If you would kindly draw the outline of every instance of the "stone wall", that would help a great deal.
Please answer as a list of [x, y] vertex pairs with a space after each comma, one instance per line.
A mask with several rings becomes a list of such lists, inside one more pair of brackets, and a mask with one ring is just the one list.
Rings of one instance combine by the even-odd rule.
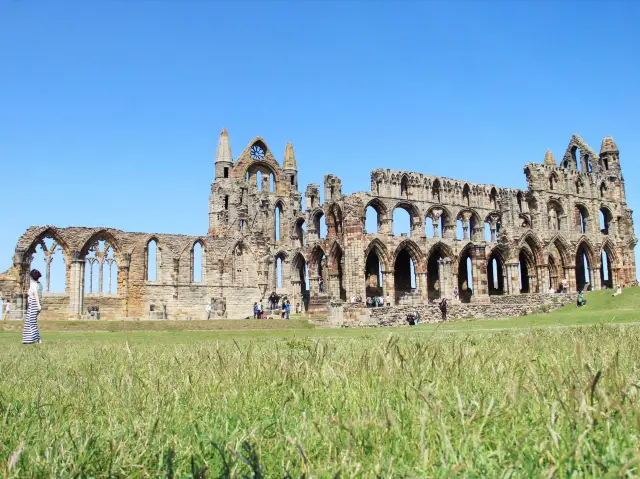
[[[525, 308], [514, 298], [523, 295], [527, 304], [537, 303], [536, 295], [564, 284], [570, 292], [632, 283], [636, 274], [634, 249], [636, 242], [631, 210], [628, 206], [617, 146], [610, 137], [604, 139], [599, 155], [574, 134], [559, 164], [548, 151], [542, 162], [525, 165], [526, 190], [482, 184], [421, 173], [384, 169], [371, 171], [371, 191], [344, 194], [340, 177], [326, 174], [323, 185], [309, 184], [302, 195], [298, 187], [298, 168], [292, 145], [287, 143], [281, 164], [262, 138], [255, 137], [236, 159], [232, 156], [230, 138], [225, 130], [220, 136], [209, 200], [209, 230], [201, 236], [127, 232], [112, 228], [36, 226], [28, 229], [17, 242], [12, 268], [0, 277], [0, 292], [17, 310], [24, 306], [28, 284], [28, 274], [34, 253], [48, 238], [54, 243], [45, 254], [62, 254], [66, 270], [66, 293], [54, 299], [43, 317], [83, 317], [90, 305], [99, 305], [105, 318], [146, 318], [166, 309], [168, 319], [204, 318], [206, 304], [220, 305], [218, 317], [234, 319], [252, 317], [252, 303], [266, 300], [272, 290], [287, 295], [293, 306], [309, 297], [305, 304], [314, 315], [328, 311], [330, 302], [381, 293], [395, 305], [418, 305], [444, 297], [452, 300], [456, 291], [469, 305], [452, 305], [452, 315], [477, 316], [480, 306]], [[410, 234], [393, 235], [393, 212], [403, 208], [410, 216]], [[374, 209], [378, 220], [374, 231], [366, 231], [367, 208]], [[99, 275], [99, 289], [85, 291], [86, 278]], [[116, 270], [115, 280], [103, 278], [104, 265]], [[319, 292], [319, 278], [324, 279], [324, 293]], [[156, 250], [156, 269], [149, 256]], [[499, 314], [498, 309], [487, 309], [489, 315]], [[599, 213], [603, 213], [604, 225], [600, 225]]]
[[[489, 304], [478, 304], [450, 302], [447, 309], [447, 320], [452, 321], [481, 319], [501, 319], [532, 314], [543, 311], [549, 312], [576, 301], [575, 294], [558, 294], [552, 295], [541, 294], [537, 295], [525, 295], [513, 297], [509, 300], [496, 301]], [[334, 312], [333, 317], [343, 317], [342, 327], [398, 326], [407, 326], [406, 316], [410, 313], [419, 312], [423, 323], [441, 322], [442, 316], [438, 304], [429, 305], [412, 305], [371, 308], [363, 308], [359, 306], [348, 305], [344, 308], [344, 312], [341, 316]]]

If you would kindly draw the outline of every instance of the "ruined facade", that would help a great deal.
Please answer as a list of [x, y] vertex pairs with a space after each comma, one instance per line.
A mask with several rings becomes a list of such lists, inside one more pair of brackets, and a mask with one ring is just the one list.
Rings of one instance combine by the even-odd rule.
[[[388, 169], [375, 169], [371, 174], [371, 191], [344, 195], [339, 177], [325, 175], [322, 203], [319, 184], [308, 185], [303, 195], [299, 192], [297, 163], [291, 143], [286, 145], [283, 162], [279, 163], [263, 139], [256, 137], [234, 161], [226, 129], [220, 136], [209, 203], [209, 230], [200, 237], [150, 233], [130, 233], [108, 228], [31, 227], [17, 242], [12, 268], [0, 277], [0, 292], [19, 310], [23, 308], [32, 258], [38, 246], [48, 258], [55, 253], [63, 256], [66, 275], [65, 293], [45, 294], [43, 318], [85, 317], [89, 308], [98, 307], [102, 318], [204, 318], [205, 304], [212, 304], [215, 317], [251, 317], [253, 302], [266, 299], [272, 291], [287, 295], [295, 309], [324, 311], [331, 300], [383, 295], [396, 304], [425, 304], [427, 300], [458, 295], [463, 302], [490, 303], [492, 296], [555, 292], [564, 284], [572, 291], [626, 285], [636, 279], [632, 211], [627, 205], [618, 149], [610, 137], [604, 138], [599, 155], [574, 134], [559, 165], [548, 150], [542, 164], [527, 164], [524, 169], [528, 187], [527, 191]], [[409, 213], [411, 234], [393, 235], [393, 212], [401, 208]], [[377, 217], [376, 231], [366, 231], [366, 209], [373, 208]], [[320, 292], [320, 276], [325, 287]]]

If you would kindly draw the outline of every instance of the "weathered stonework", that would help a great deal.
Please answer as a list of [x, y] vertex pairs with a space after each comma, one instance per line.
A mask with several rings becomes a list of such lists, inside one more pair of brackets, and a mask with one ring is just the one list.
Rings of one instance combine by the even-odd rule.
[[[599, 155], [574, 134], [559, 166], [549, 151], [541, 164], [526, 164], [527, 191], [388, 169], [375, 169], [371, 174], [371, 191], [343, 195], [340, 178], [328, 174], [323, 181], [324, 203], [320, 202], [320, 184], [308, 185], [303, 196], [298, 190], [298, 170], [292, 145], [287, 143], [282, 166], [261, 138], [255, 138], [234, 161], [226, 129], [219, 140], [209, 206], [209, 232], [201, 237], [148, 233], [131, 233], [109, 228], [59, 228], [51, 226], [29, 228], [17, 242], [12, 268], [0, 276], [0, 293], [19, 310], [24, 307], [28, 273], [35, 248], [49, 238], [64, 255], [66, 267], [66, 293], [45, 295], [43, 318], [86, 318], [88, 307], [99, 307], [101, 318], [205, 318], [205, 304], [213, 304], [212, 317], [251, 317], [253, 302], [266, 299], [271, 291], [289, 295], [294, 311], [297, 305], [311, 312], [328, 311], [329, 302], [382, 294], [390, 296], [395, 305], [419, 305], [443, 297], [452, 298], [456, 287], [463, 303], [498, 305], [494, 297], [559, 290], [563, 281], [571, 292], [634, 283], [636, 276], [632, 211], [627, 205], [618, 149], [610, 137], [604, 139]], [[393, 210], [403, 208], [411, 217], [411, 235], [392, 235]], [[116, 285], [104, 294], [102, 270], [104, 264], [117, 268]], [[377, 232], [365, 231], [366, 207], [374, 207], [378, 216]], [[85, 276], [96, 270], [100, 276], [98, 291], [85, 291]], [[157, 245], [157, 272], [150, 275], [148, 253], [151, 242]], [[196, 248], [202, 248], [202, 273], [194, 271]], [[461, 221], [461, 237], [456, 238], [456, 221]], [[324, 280], [324, 292], [319, 292], [319, 276]], [[281, 262], [281, 285], [276, 271]], [[603, 212], [604, 221], [601, 226], [598, 213]], [[320, 238], [323, 223], [327, 234]]]

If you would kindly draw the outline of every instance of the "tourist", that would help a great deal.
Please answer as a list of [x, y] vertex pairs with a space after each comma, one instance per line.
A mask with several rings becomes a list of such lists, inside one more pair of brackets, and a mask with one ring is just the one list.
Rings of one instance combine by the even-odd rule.
[[415, 325], [421, 324], [420, 323], [420, 315], [418, 311], [415, 311], [414, 313], [415, 321]]
[[286, 320], [289, 320], [290, 318], [290, 302], [287, 300], [285, 304]]
[[259, 319], [263, 319], [264, 310], [263, 307], [263, 303], [262, 298], [259, 303], [258, 310], [259, 308]]
[[457, 287], [455, 287], [453, 291], [454, 297], [454, 299], [457, 303], [458, 300], [459, 292]]
[[254, 319], [258, 319], [259, 314], [259, 310], [258, 303], [256, 302], [254, 302], [253, 309], [254, 315]]
[[212, 310], [211, 305], [210, 303], [207, 303], [205, 309], [205, 311], [207, 315], [207, 320], [210, 320]]
[[577, 301], [577, 307], [581, 307], [586, 305], [587, 301], [583, 298], [583, 294], [581, 290], [578, 294]]
[[390, 294], [387, 294], [386, 299], [386, 303], [387, 307], [390, 307], [391, 305], [391, 298]]
[[409, 313], [406, 318], [407, 321], [410, 326], [414, 326], [415, 324], [415, 317], [413, 313]]
[[377, 299], [378, 303], [378, 307], [383, 307], [384, 303], [383, 297], [381, 296], [380, 295]]
[[616, 292], [613, 294], [611, 295], [614, 297], [619, 295], [622, 294], [622, 289], [620, 285], [618, 285], [617, 288]]
[[324, 282], [322, 276], [319, 276], [318, 280], [319, 292], [322, 293], [324, 292]]
[[28, 302], [27, 313], [24, 322], [23, 337], [22, 344], [28, 344], [41, 343], [41, 340], [38, 328], [37, 321], [42, 308], [42, 297], [43, 287], [39, 280], [42, 275], [37, 269], [33, 269], [30, 273], [31, 281], [28, 293]]
[[372, 298], [368, 296], [367, 296], [366, 300], [366, 304], [369, 309], [372, 305]]
[[440, 303], [439, 307], [441, 311], [442, 316], [442, 320], [443, 322], [446, 321], [447, 309], [447, 302], [446, 298], [443, 298]]
[[9, 302], [7, 301], [6, 303], [4, 315], [4, 320], [9, 320], [9, 316], [11, 311], [11, 306]]

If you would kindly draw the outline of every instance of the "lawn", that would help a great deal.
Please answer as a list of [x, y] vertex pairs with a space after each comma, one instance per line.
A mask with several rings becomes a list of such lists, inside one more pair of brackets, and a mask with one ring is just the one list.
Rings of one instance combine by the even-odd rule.
[[289, 329], [142, 332], [44, 332], [45, 345], [21, 347], [19, 332], [0, 332], [0, 475], [12, 477], [426, 477], [454, 475], [489, 477], [638, 476], [640, 468], [640, 410], [638, 392], [640, 385], [640, 331], [634, 309], [640, 297], [630, 289], [617, 299], [602, 293], [589, 293], [587, 308], [567, 307], [550, 314], [497, 321], [479, 321], [414, 327], [341, 330], [310, 329], [303, 321]]

